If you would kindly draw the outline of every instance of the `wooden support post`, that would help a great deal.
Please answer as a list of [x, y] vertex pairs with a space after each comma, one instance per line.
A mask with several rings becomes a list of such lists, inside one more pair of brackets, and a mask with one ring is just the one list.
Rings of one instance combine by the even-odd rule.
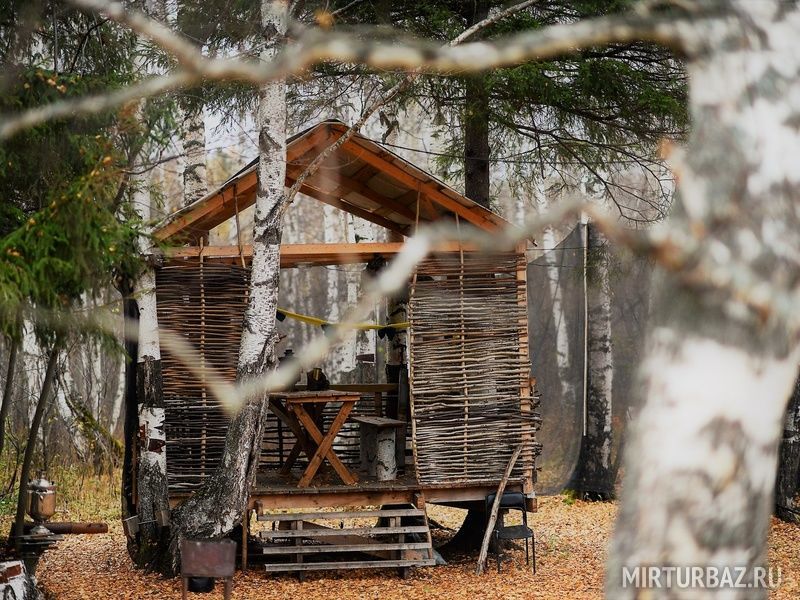
[[[520, 385], [520, 410], [526, 418], [533, 410], [533, 390], [535, 379], [530, 375], [529, 338], [527, 315], [527, 264], [525, 258], [525, 242], [517, 246], [517, 251], [521, 258], [519, 267], [516, 273], [516, 278], [519, 283], [517, 294], [518, 298], [518, 304], [525, 309], [519, 323], [519, 348], [520, 360], [527, 368], [523, 371], [529, 376], [523, 376]], [[535, 474], [534, 457], [525, 455], [523, 462], [527, 459], [525, 477], [523, 485], [524, 490], [527, 494], [532, 490]], [[527, 447], [533, 447], [532, 443], [535, 438], [535, 432], [529, 423], [523, 430], [522, 441]]]
[[480, 575], [483, 571], [487, 556], [489, 544], [494, 527], [497, 520], [500, 504], [506, 486], [514, 466], [523, 448], [523, 444], [519, 444], [514, 451], [511, 457], [498, 487], [487, 524], [480, 552], [476, 569], [476, 574]]
[[[302, 530], [304, 524], [302, 520], [298, 520], [296, 521], [292, 521], [292, 530]], [[296, 553], [294, 558], [294, 562], [299, 564], [303, 563], [303, 555], [300, 553]], [[303, 582], [305, 578], [305, 574], [301, 569], [297, 574], [299, 582]], [[302, 546], [302, 538], [298, 536], [293, 540], [295, 546]]]
[[248, 567], [248, 538], [250, 514], [250, 509], [248, 506], [243, 513], [242, 526], [242, 536], [241, 559], [241, 567], [242, 571], [246, 571]]

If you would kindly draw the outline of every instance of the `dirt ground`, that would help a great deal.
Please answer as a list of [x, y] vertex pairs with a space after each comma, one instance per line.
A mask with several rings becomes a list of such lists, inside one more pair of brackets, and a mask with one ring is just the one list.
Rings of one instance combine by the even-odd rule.
[[[602, 597], [603, 563], [616, 509], [614, 504], [576, 502], [569, 504], [561, 497], [540, 499], [540, 508], [532, 520], [537, 538], [537, 572], [534, 576], [526, 566], [523, 549], [512, 552], [513, 564], [505, 563], [502, 574], [497, 575], [492, 555], [487, 573], [475, 576], [475, 556], [452, 562], [446, 566], [416, 569], [408, 580], [399, 579], [394, 571], [359, 571], [340, 574], [312, 573], [303, 584], [289, 575], [273, 576], [254, 569], [235, 578], [233, 598], [258, 600], [300, 598], [308, 600], [421, 598], [425, 599], [480, 598], [594, 599]], [[128, 557], [122, 531], [117, 523], [111, 523], [110, 534], [68, 537], [42, 559], [38, 573], [40, 582], [51, 599], [119, 599], [180, 598], [180, 582], [135, 570]], [[776, 599], [800, 598], [800, 526], [774, 521], [770, 533], [770, 565], [781, 567], [783, 584], [770, 595]], [[463, 517], [463, 511], [430, 506], [430, 516], [445, 527], [456, 528]], [[213, 594], [199, 595], [190, 598], [222, 598], [222, 587], [219, 583]]]

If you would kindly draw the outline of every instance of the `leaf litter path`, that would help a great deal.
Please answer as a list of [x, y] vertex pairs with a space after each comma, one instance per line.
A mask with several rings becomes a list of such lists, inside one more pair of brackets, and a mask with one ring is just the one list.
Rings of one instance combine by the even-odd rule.
[[[481, 576], [474, 575], [475, 555], [453, 561], [445, 567], [416, 569], [408, 580], [399, 579], [393, 570], [335, 573], [312, 573], [303, 584], [290, 576], [270, 576], [255, 569], [245, 574], [236, 573], [233, 598], [262, 600], [300, 598], [304, 600], [371, 599], [449, 599], [453, 598], [564, 599], [577, 600], [602, 598], [604, 560], [616, 510], [615, 504], [578, 502], [566, 505], [561, 497], [540, 498], [540, 510], [532, 518], [537, 537], [537, 572], [535, 576], [525, 564], [522, 548], [512, 552], [513, 564], [505, 563], [502, 574], [497, 575], [492, 555], [486, 573]], [[39, 579], [48, 597], [58, 599], [121, 599], [180, 598], [180, 579], [166, 579], [136, 570], [126, 554], [124, 535], [117, 523], [112, 523], [110, 534], [68, 537], [42, 559], [39, 569]], [[800, 526], [773, 521], [770, 536], [770, 562], [782, 570], [784, 584], [770, 598], [780, 599], [800, 597]], [[445, 527], [456, 528], [463, 517], [464, 511], [430, 506], [430, 516]], [[213, 594], [190, 596], [199, 600], [223, 598], [220, 584]]]

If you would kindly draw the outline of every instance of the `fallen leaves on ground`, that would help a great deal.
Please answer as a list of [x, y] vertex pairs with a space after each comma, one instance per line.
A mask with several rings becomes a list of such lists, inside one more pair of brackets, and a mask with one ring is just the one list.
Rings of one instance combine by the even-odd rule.
[[[602, 599], [604, 561], [616, 511], [616, 504], [576, 502], [567, 505], [560, 496], [540, 499], [540, 509], [531, 519], [537, 538], [537, 572], [534, 576], [526, 565], [523, 547], [508, 552], [513, 562], [504, 563], [501, 575], [496, 573], [494, 556], [490, 554], [486, 574], [474, 575], [476, 556], [470, 556], [450, 562], [447, 566], [414, 569], [409, 579], [400, 579], [394, 570], [310, 573], [302, 584], [290, 575], [269, 575], [255, 568], [247, 573], [236, 573], [233, 598], [262, 600], [297, 598], [308, 600], [421, 598], [434, 600], [455, 598], [560, 599]], [[165, 579], [135, 569], [128, 556], [121, 527], [112, 522], [110, 534], [88, 536], [69, 536], [41, 560], [38, 575], [46, 593], [59, 600], [108, 598], [119, 599], [180, 598], [180, 579]], [[780, 600], [799, 597], [797, 576], [800, 572], [800, 526], [773, 520], [769, 543], [769, 556], [772, 564], [781, 567], [784, 584], [770, 596]], [[444, 527], [457, 528], [465, 511], [429, 505], [429, 515]], [[214, 593], [189, 598], [222, 599], [222, 586], [218, 583]]]

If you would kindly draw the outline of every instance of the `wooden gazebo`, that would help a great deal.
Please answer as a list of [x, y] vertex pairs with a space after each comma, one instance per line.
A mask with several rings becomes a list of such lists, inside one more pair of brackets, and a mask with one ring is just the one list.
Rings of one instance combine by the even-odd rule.
[[[302, 386], [273, 400], [275, 416], [266, 432], [257, 483], [252, 489], [245, 534], [252, 510], [276, 526], [266, 537], [267, 570], [303, 571], [317, 568], [402, 567], [431, 564], [432, 555], [424, 508], [426, 502], [460, 505], [484, 500], [497, 486], [510, 455], [520, 442], [524, 449], [507, 487], [527, 493], [533, 511], [537, 425], [528, 352], [524, 244], [512, 252], [481, 254], [449, 242], [419, 266], [410, 286], [408, 309], [408, 363], [390, 383], [331, 384], [326, 392], [312, 392]], [[159, 325], [184, 334], [207, 362], [232, 378], [235, 374], [242, 315], [246, 304], [249, 245], [208, 246], [209, 232], [255, 202], [258, 164], [250, 163], [211, 194], [169, 216], [153, 233], [157, 239], [170, 244], [164, 265], [156, 271]], [[379, 243], [282, 244], [281, 267], [369, 262], [377, 257], [391, 258], [419, 223], [449, 220], [495, 232], [509, 223], [374, 141], [355, 134], [331, 156], [325, 169], [311, 176], [300, 189], [303, 194], [388, 229], [391, 241]], [[227, 418], [206, 392], [204, 384], [165, 351], [161, 362], [166, 410], [167, 466], [171, 501], [190, 493], [214, 467], [220, 455]], [[325, 121], [290, 138], [287, 149], [287, 186], [291, 186], [307, 164], [348, 129], [339, 121]], [[360, 423], [362, 448], [348, 454], [324, 436], [348, 419]], [[373, 443], [395, 443], [396, 475], [376, 478], [374, 464], [364, 465], [377, 450]], [[376, 526], [342, 530], [321, 525], [319, 520], [351, 517], [380, 517]], [[286, 509], [317, 511], [285, 514]], [[328, 554], [348, 559], [319, 559]]]

